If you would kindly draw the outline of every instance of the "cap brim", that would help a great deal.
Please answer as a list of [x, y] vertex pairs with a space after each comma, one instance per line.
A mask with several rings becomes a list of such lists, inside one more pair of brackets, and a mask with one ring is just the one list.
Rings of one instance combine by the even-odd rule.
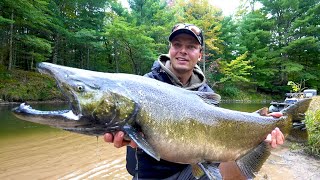
[[192, 36], [198, 41], [200, 45], [202, 45], [200, 40], [198, 38], [196, 34], [190, 30], [186, 29], [181, 29], [177, 30], [171, 33], [169, 37], [169, 41], [171, 42], [174, 38], [175, 37], [178, 35], [183, 33], [188, 34]]

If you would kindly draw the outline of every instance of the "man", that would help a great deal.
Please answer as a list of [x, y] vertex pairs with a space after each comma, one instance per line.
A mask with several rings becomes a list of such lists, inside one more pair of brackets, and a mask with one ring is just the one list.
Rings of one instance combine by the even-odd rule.
[[[194, 91], [213, 92], [213, 90], [206, 84], [205, 76], [197, 64], [201, 59], [202, 55], [203, 39], [202, 30], [196, 26], [191, 24], [178, 24], [175, 25], [169, 38], [170, 45], [169, 54], [160, 55], [159, 59], [154, 64], [151, 72], [147, 73], [145, 76], [183, 88]], [[163, 160], [157, 161], [145, 153], [132, 141], [126, 141], [123, 139], [124, 133], [120, 131], [113, 135], [107, 132], [104, 136], [105, 142], [113, 142], [115, 147], [119, 148], [123, 146], [131, 145], [127, 147], [127, 170], [134, 178], [143, 179], [188, 179], [192, 178], [190, 165], [174, 163]], [[243, 177], [235, 164], [236, 163], [221, 163], [220, 168], [221, 172], [224, 177], [231, 178], [236, 176], [238, 179]], [[280, 130], [277, 127], [267, 138], [273, 147], [283, 143], [284, 137]], [[278, 117], [282, 114], [276, 114], [270, 114]], [[204, 179], [207, 178], [203, 176]]]

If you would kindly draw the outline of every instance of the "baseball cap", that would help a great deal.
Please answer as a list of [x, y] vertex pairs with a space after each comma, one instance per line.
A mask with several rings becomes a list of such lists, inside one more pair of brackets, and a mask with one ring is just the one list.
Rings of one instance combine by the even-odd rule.
[[202, 47], [203, 45], [203, 34], [201, 29], [196, 26], [192, 24], [188, 24], [181, 23], [177, 24], [172, 28], [172, 31], [169, 37], [169, 41], [171, 42], [173, 38], [179, 34], [184, 33], [189, 34], [196, 38]]

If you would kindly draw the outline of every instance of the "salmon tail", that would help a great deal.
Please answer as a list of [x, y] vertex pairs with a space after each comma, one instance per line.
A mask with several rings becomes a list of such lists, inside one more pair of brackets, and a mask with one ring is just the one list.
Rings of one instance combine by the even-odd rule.
[[259, 171], [263, 164], [269, 156], [271, 147], [269, 143], [264, 141], [257, 146], [257, 147], [250, 151], [246, 154], [237, 160], [236, 159], [236, 163], [240, 170], [247, 178], [248, 179], [252, 179], [255, 177], [255, 173], [256, 173]]
[[302, 115], [300, 114], [304, 114], [307, 111], [312, 100], [312, 98], [305, 98], [307, 99], [303, 99], [297, 102], [282, 110], [281, 112], [286, 116], [298, 117]]

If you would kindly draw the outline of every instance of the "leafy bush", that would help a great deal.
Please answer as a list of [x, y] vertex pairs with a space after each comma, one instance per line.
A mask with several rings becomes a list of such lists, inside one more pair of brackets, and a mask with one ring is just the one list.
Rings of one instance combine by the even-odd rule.
[[236, 87], [231, 85], [227, 85], [220, 91], [220, 95], [223, 97], [234, 98], [238, 96], [240, 92], [240, 90]]
[[306, 115], [305, 122], [308, 132], [308, 142], [307, 149], [310, 154], [320, 157], [320, 110], [315, 110], [317, 111], [308, 111]]

